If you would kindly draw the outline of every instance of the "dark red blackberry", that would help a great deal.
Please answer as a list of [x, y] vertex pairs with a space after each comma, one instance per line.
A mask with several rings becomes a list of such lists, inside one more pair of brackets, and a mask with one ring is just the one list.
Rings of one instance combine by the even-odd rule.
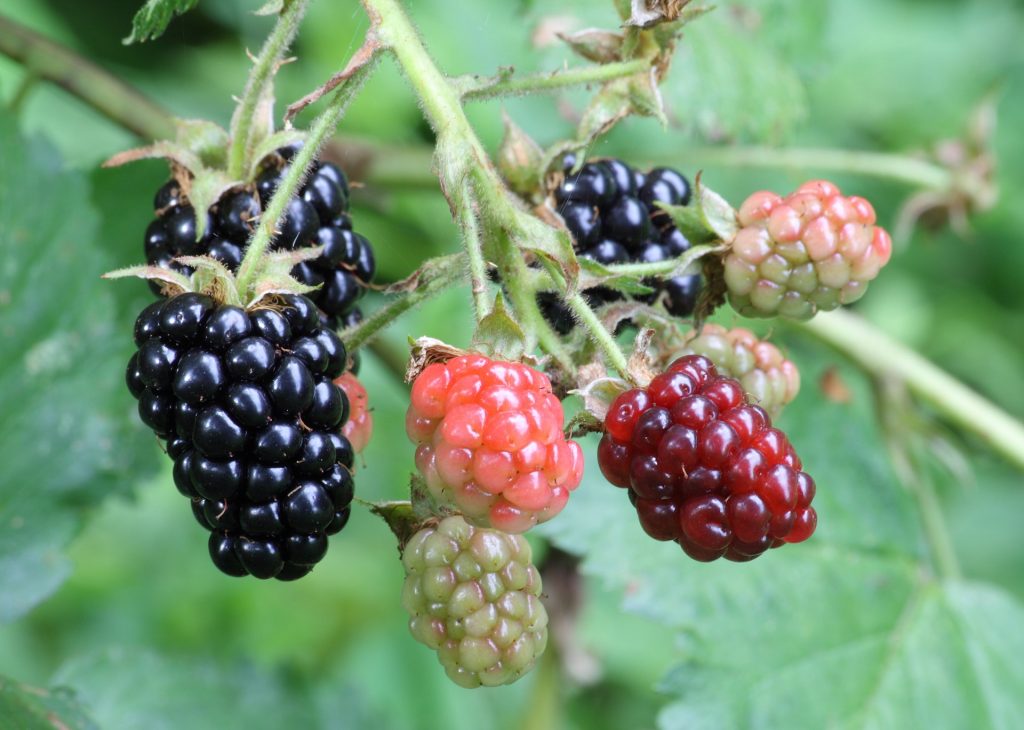
[[[619, 159], [608, 159], [588, 162], [573, 174], [576, 158], [570, 155], [564, 159], [565, 180], [554, 192], [557, 209], [573, 238], [577, 255], [606, 264], [637, 262], [656, 262], [678, 257], [690, 249], [691, 243], [656, 204], [688, 205], [692, 196], [689, 181], [680, 173], [669, 168], [656, 168], [645, 174], [635, 170]], [[653, 295], [637, 296], [641, 301], [658, 302], [674, 317], [688, 317], [693, 313], [701, 286], [701, 276], [694, 274], [662, 281], [652, 279], [644, 282], [656, 290]], [[567, 334], [574, 326], [567, 309], [554, 294], [540, 295], [539, 302], [546, 317], [560, 333]], [[624, 296], [603, 286], [585, 290], [584, 295], [593, 307], [620, 299]]]
[[735, 561], [751, 560], [770, 548], [806, 540], [815, 530], [817, 515], [811, 504], [815, 491], [814, 481], [805, 472], [786, 435], [772, 427], [770, 416], [759, 406], [749, 404], [739, 381], [720, 376], [709, 359], [698, 355], [680, 357], [645, 388], [635, 388], [620, 395], [612, 404], [604, 420], [605, 433], [599, 445], [598, 458], [602, 472], [612, 484], [628, 489], [644, 530], [655, 539], [676, 541], [694, 560], [709, 561], [722, 557]]
[[[339, 167], [329, 162], [319, 162], [298, 194], [288, 205], [272, 247], [279, 249], [293, 249], [324, 245], [324, 253], [316, 259], [298, 264], [292, 274], [306, 285], [321, 286], [309, 296], [325, 314], [325, 321], [333, 328], [348, 326], [360, 315], [356, 303], [375, 274], [375, 261], [372, 246], [366, 238], [353, 231], [348, 209], [349, 188], [347, 179]], [[208, 255], [220, 261], [233, 271], [240, 265], [247, 242], [258, 222], [263, 209], [276, 189], [284, 169], [294, 150], [286, 149], [269, 156], [255, 182], [235, 188], [224, 194], [210, 209], [203, 238], [196, 240], [196, 213], [176, 180], [171, 180], [159, 189], [154, 200], [156, 218], [147, 228], [144, 245], [148, 263], [189, 274], [192, 270], [172, 260], [182, 255]], [[151, 283], [154, 293], [160, 293], [159, 285]]]
[[316, 306], [304, 296], [286, 295], [272, 308], [266, 306], [252, 311], [220, 304], [204, 294], [186, 293], [150, 305], [138, 317], [135, 329], [138, 351], [131, 357], [125, 377], [130, 391], [138, 400], [141, 419], [167, 444], [167, 451], [174, 461], [173, 477], [177, 489], [190, 498], [197, 521], [210, 532], [210, 556], [216, 566], [229, 575], [292, 580], [308, 573], [327, 551], [327, 537], [345, 526], [353, 494], [351, 445], [341, 433], [350, 408], [343, 390], [332, 381], [345, 371], [345, 348], [333, 330], [323, 326]]

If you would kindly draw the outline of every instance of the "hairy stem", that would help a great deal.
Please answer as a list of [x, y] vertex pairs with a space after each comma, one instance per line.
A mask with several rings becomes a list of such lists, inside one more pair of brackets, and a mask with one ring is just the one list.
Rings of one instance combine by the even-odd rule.
[[606, 82], [644, 72], [650, 69], [649, 61], [641, 59], [604, 64], [571, 68], [550, 72], [543, 72], [514, 78], [510, 77], [497, 79], [475, 76], [455, 79], [463, 99], [470, 100], [483, 100], [513, 95], [552, 92], [575, 86]]
[[874, 376], [893, 377], [904, 382], [909, 390], [959, 427], [975, 435], [1017, 468], [1024, 469], [1024, 424], [911, 349], [896, 341], [856, 315], [839, 310], [819, 315], [805, 323], [792, 324], [837, 349]]
[[296, 35], [301, 20], [308, 6], [308, 0], [291, 0], [278, 18], [275, 26], [255, 60], [240, 102], [236, 108], [231, 122], [231, 140], [228, 157], [228, 174], [233, 179], [240, 179], [244, 172], [248, 154], [251, 149], [255, 118], [261, 102], [285, 53]]
[[464, 182], [453, 196], [457, 222], [462, 230], [470, 275], [472, 295], [477, 323], [482, 321], [489, 311], [489, 303], [487, 295], [487, 265], [484, 257], [480, 227], [475, 208], [473, 204], [469, 182]]
[[786, 148], [722, 146], [714, 147], [687, 148], [682, 154], [690, 165], [710, 165], [740, 167], [761, 167], [795, 169], [825, 170], [891, 179], [917, 187], [946, 190], [953, 186], [953, 179], [950, 171], [938, 165], [922, 159], [897, 154], [821, 148]]
[[462, 279], [464, 270], [464, 256], [460, 253], [433, 260], [430, 269], [434, 274], [423, 278], [414, 289], [395, 295], [386, 304], [374, 311], [372, 315], [358, 324], [343, 331], [341, 335], [347, 349], [351, 352], [372, 340], [378, 333], [391, 324], [401, 315]]
[[264, 256], [275, 233], [277, 225], [282, 216], [289, 201], [297, 192], [317, 156], [322, 143], [334, 131], [348, 104], [373, 67], [373, 56], [369, 61], [353, 69], [352, 74], [342, 86], [336, 90], [326, 110], [316, 118], [303, 145], [294, 156], [269, 203], [260, 218], [260, 222], [249, 243], [237, 275], [238, 287], [244, 298], [261, 269], [264, 262]]
[[577, 293], [565, 299], [568, 305], [579, 320], [588, 330], [595, 343], [603, 353], [608, 365], [615, 368], [620, 374], [624, 378], [635, 384], [635, 382], [629, 373], [627, 360], [614, 338], [581, 294]]
[[174, 137], [175, 129], [169, 113], [133, 88], [89, 60], [29, 29], [0, 15], [0, 52], [24, 66], [29, 73], [58, 85], [116, 123], [144, 138], [157, 139]]

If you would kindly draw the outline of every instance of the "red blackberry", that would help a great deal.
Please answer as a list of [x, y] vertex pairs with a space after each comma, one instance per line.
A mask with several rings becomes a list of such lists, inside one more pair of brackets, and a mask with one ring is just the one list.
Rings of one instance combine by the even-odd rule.
[[599, 466], [610, 483], [627, 489], [645, 531], [657, 540], [675, 540], [694, 560], [709, 561], [722, 557], [739, 562], [753, 559], [769, 548], [808, 539], [815, 529], [817, 517], [811, 504], [815, 491], [814, 481], [802, 470], [801, 462], [784, 434], [771, 426], [771, 419], [761, 407], [748, 404], [739, 381], [720, 376], [710, 360], [697, 354], [679, 358], [645, 388], [636, 388], [619, 395], [604, 418], [605, 432], [598, 449]]
[[517, 534], [557, 515], [582, 479], [583, 461], [580, 445], [563, 437], [563, 410], [547, 376], [520, 363], [493, 360], [482, 355], [469, 354], [427, 366], [414, 380], [406, 422], [407, 435], [417, 445], [416, 464], [436, 500], [455, 505], [471, 523]]
[[350, 408], [344, 392], [333, 381], [345, 369], [346, 349], [333, 331], [322, 326], [316, 307], [305, 296], [281, 295], [278, 306], [248, 310], [221, 304], [202, 294], [186, 293], [153, 303], [140, 314], [135, 324], [136, 351], [125, 375], [143, 421], [168, 445], [176, 488], [192, 500], [194, 516], [210, 533], [210, 555], [215, 565], [228, 575], [289, 580], [306, 575], [325, 554], [329, 536], [339, 531], [347, 521], [353, 493], [351, 445], [341, 432]]
[[[319, 162], [297, 196], [288, 205], [272, 247], [280, 249], [294, 249], [322, 245], [326, 248], [320, 257], [298, 264], [292, 273], [304, 284], [321, 287], [309, 295], [335, 328], [352, 325], [361, 318], [356, 303], [375, 274], [375, 261], [372, 246], [366, 238], [353, 231], [348, 209], [349, 186], [344, 173], [332, 162]], [[263, 209], [278, 186], [284, 168], [295, 149], [285, 148], [266, 158], [262, 171], [253, 183], [239, 185], [225, 193], [206, 213], [205, 234], [196, 240], [196, 214], [179, 182], [173, 179], [159, 189], [154, 200], [156, 218], [146, 230], [145, 251], [148, 263], [190, 274], [190, 269], [172, 260], [184, 255], [209, 255], [235, 271], [241, 262], [247, 242], [258, 222]], [[159, 293], [159, 286], [152, 284], [155, 293]]]
[[[680, 256], [691, 247], [691, 243], [656, 204], [688, 205], [691, 195], [690, 183], [681, 173], [668, 168], [656, 168], [645, 174], [635, 170], [621, 160], [610, 159], [588, 162], [573, 174], [574, 156], [565, 159], [565, 178], [554, 194], [556, 209], [572, 236], [577, 254], [606, 265], [633, 262], [657, 262]], [[657, 293], [638, 298], [650, 302], [658, 301], [674, 317], [687, 317], [693, 313], [701, 286], [701, 276], [695, 274], [645, 282]], [[560, 333], [567, 334], [574, 326], [568, 310], [555, 294], [541, 294], [540, 304], [545, 316]], [[623, 295], [604, 286], [585, 290], [584, 295], [592, 306], [621, 299]]]
[[349, 417], [344, 426], [342, 433], [350, 442], [356, 455], [361, 453], [368, 443], [372, 435], [373, 429], [373, 418], [369, 403], [367, 390], [353, 372], [346, 372], [334, 381], [345, 393], [350, 405]]

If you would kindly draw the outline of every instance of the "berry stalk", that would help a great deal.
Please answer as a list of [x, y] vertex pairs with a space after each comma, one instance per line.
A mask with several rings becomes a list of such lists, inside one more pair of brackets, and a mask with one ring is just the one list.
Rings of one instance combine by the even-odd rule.
[[755, 146], [745, 147], [730, 146], [726, 147], [709, 147], [687, 148], [684, 153], [687, 163], [702, 166], [759, 167], [804, 170], [811, 169], [863, 175], [894, 180], [917, 187], [941, 190], [949, 190], [953, 184], [952, 173], [940, 166], [923, 160], [904, 155], [826, 148], [787, 148], [781, 149]]
[[255, 60], [240, 101], [232, 117], [231, 144], [228, 153], [228, 174], [233, 179], [243, 178], [245, 164], [252, 145], [252, 134], [258, 108], [265, 95], [266, 89], [297, 32], [302, 18], [308, 6], [308, 0], [291, 0], [285, 7]]
[[401, 315], [462, 279], [464, 268], [461, 254], [454, 254], [449, 256], [433, 259], [429, 262], [431, 271], [436, 271], [437, 275], [420, 281], [416, 288], [397, 295], [356, 326], [342, 332], [343, 341], [351, 353], [374, 338], [378, 333], [396, 320]]
[[973, 433], [1014, 466], [1024, 470], [1024, 424], [914, 351], [898, 342], [857, 316], [840, 311], [819, 314], [810, 321], [791, 324], [838, 350], [871, 375], [897, 377], [917, 396], [928, 403], [953, 423], [966, 431]]
[[[345, 83], [336, 90], [326, 110], [317, 117], [310, 130], [304, 145], [298, 150], [285, 172], [278, 187], [262, 215], [239, 268], [237, 278], [239, 291], [244, 295], [258, 276], [265, 260], [265, 254], [276, 232], [276, 228], [289, 202], [296, 194], [318, 155], [321, 145], [335, 129], [352, 98], [368, 76], [374, 65], [376, 54], [372, 52], [364, 57], [358, 65], [350, 66], [351, 72]], [[361, 55], [357, 51], [356, 58]]]
[[455, 80], [459, 84], [462, 98], [466, 100], [485, 100], [507, 96], [522, 95], [533, 93], [548, 93], [579, 85], [598, 84], [633, 75], [646, 71], [650, 65], [646, 58], [566, 69], [529, 75], [517, 78], [509, 78], [496, 81], [475, 76]]

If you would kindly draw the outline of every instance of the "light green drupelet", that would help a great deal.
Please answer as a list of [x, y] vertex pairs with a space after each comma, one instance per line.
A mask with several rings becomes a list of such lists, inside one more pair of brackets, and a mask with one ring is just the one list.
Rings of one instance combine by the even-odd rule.
[[530, 670], [547, 645], [547, 612], [540, 601], [541, 577], [532, 562], [530, 544], [521, 536], [471, 526], [460, 516], [453, 516], [418, 531], [405, 546], [402, 559], [406, 574], [402, 597], [403, 605], [410, 616], [410, 631], [417, 640], [435, 650], [449, 677], [462, 687], [495, 686], [514, 682]]

